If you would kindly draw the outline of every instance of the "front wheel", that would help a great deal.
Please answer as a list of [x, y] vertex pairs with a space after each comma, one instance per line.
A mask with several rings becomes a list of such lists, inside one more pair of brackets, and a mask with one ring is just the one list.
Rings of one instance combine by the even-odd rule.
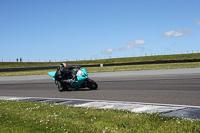
[[98, 87], [97, 83], [91, 79], [88, 78], [87, 81], [87, 87], [92, 90], [96, 90]]
[[60, 82], [57, 83], [58, 87], [58, 91], [62, 92], [68, 90], [68, 89], [65, 85]]

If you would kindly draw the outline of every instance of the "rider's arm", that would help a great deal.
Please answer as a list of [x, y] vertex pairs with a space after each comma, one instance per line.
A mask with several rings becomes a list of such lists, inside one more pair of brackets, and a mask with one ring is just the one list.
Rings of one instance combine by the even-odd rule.
[[62, 76], [62, 72], [60, 71], [60, 67], [58, 67], [56, 73], [54, 77], [56, 81], [57, 79], [58, 81], [61, 80]]

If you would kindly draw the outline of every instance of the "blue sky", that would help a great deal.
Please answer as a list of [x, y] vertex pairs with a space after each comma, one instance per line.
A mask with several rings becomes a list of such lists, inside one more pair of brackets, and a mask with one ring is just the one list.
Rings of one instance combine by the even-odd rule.
[[0, 44], [1, 48], [0, 57], [0, 61], [14, 61], [18, 58], [22, 57], [24, 61], [47, 61], [74, 60], [95, 59], [112, 58], [138, 56], [183, 53], [200, 52], [200, 0], [0, 0]]

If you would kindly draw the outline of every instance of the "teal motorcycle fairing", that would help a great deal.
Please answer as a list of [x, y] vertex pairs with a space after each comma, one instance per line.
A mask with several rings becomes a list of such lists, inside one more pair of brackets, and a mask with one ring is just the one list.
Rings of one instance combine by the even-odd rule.
[[54, 77], [56, 72], [57, 71], [53, 71], [48, 73], [52, 78], [54, 80], [56, 79]]
[[[81, 71], [84, 73], [80, 76], [77, 76], [77, 80], [73, 80], [73, 82], [70, 87], [73, 88], [80, 88], [84, 82], [88, 77], [87, 71], [85, 69], [81, 69]], [[52, 71], [52, 72], [47, 73], [52, 77], [53, 80], [55, 80], [54, 76], [55, 76], [56, 71]]]

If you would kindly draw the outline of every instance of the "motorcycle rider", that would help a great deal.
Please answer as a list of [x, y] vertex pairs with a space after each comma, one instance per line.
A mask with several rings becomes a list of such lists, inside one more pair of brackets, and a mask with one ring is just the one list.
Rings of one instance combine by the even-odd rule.
[[60, 82], [62, 84], [64, 83], [68, 84], [72, 84], [73, 82], [74, 79], [75, 81], [77, 71], [82, 67], [80, 66], [72, 65], [68, 65], [65, 63], [61, 63], [59, 67], [57, 69], [55, 76], [55, 80]]

